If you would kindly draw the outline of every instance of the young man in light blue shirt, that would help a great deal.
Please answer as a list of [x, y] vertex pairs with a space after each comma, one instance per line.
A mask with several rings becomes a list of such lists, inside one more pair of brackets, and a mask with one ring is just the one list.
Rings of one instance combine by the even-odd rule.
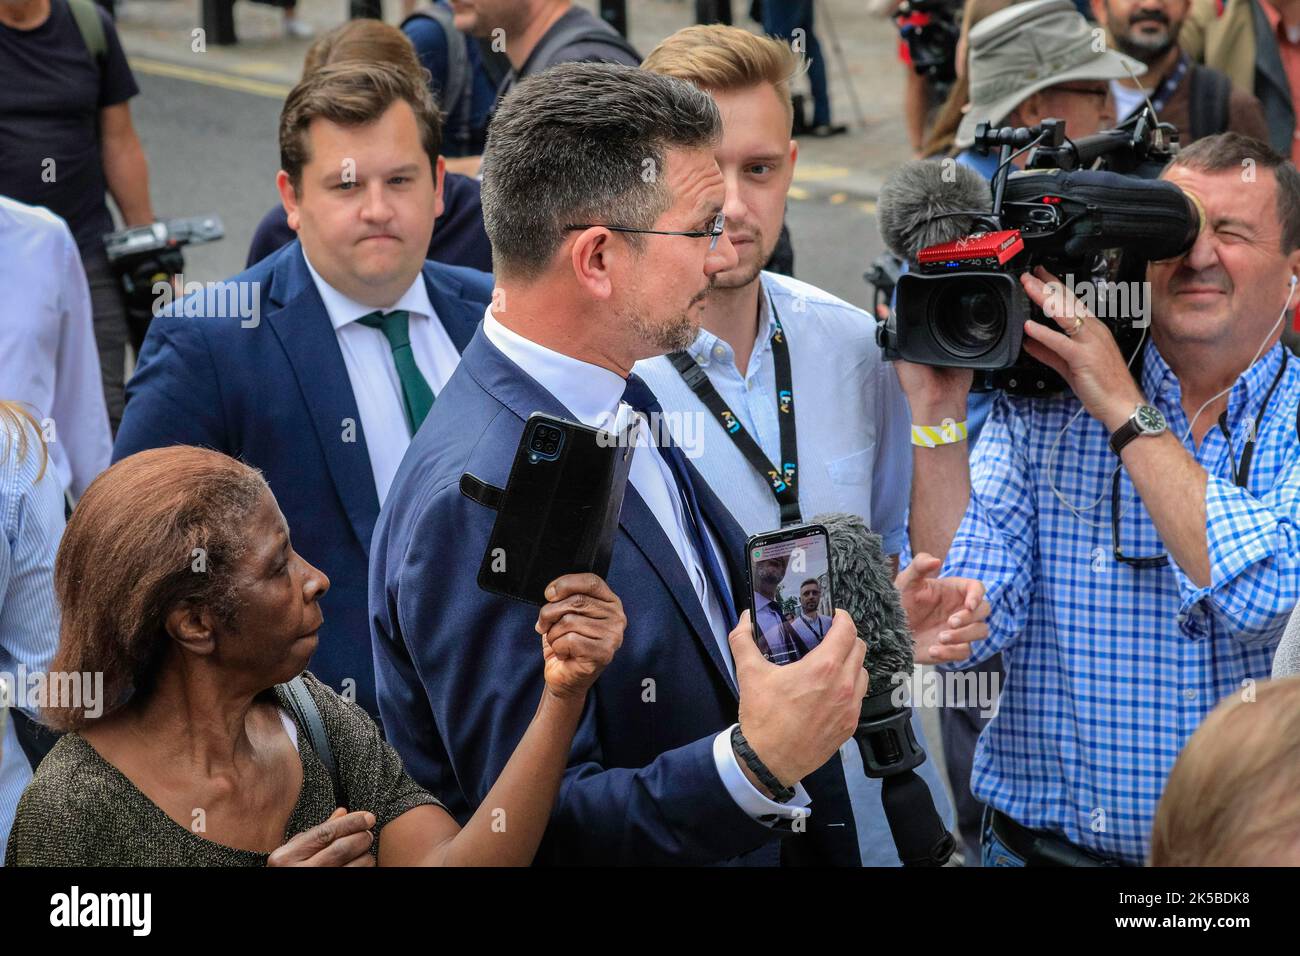
[[[654, 391], [665, 411], [665, 425], [748, 534], [764, 532], [826, 512], [858, 513], [883, 539], [885, 552], [895, 557], [904, 548], [911, 473], [909, 409], [892, 368], [884, 362], [874, 339], [874, 322], [866, 313], [806, 283], [762, 271], [779, 234], [798, 149], [790, 135], [792, 118], [788, 80], [799, 68], [798, 59], [786, 45], [735, 27], [690, 27], [666, 39], [647, 59], [643, 68], [691, 81], [713, 95], [723, 116], [724, 133], [715, 155], [726, 182], [726, 230], [739, 259], [736, 267], [715, 275], [697, 339], [685, 352], [638, 362], [635, 370]], [[865, 777], [856, 743], [850, 740], [841, 750], [864, 865], [900, 865], [879, 797], [880, 780]], [[969, 654], [969, 641], [985, 628], [968, 615], [942, 644], [917, 648], [917, 661], [956, 660]], [[919, 768], [947, 825], [952, 826], [952, 812], [933, 760]], [[714, 413], [685, 380], [701, 370], [724, 412]], [[938, 561], [919, 559], [906, 580], [916, 582], [937, 572]], [[747, 434], [763, 462], [742, 449]], [[912, 722], [919, 742], [925, 740], [915, 713]]]

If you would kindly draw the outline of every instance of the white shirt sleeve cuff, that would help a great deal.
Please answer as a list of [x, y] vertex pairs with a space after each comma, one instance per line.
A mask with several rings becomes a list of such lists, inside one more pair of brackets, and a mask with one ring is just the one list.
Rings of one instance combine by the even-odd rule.
[[777, 817], [791, 820], [810, 816], [810, 796], [800, 782], [796, 784], [794, 797], [786, 804], [773, 801], [757, 790], [741, 770], [730, 742], [734, 724], [715, 738], [713, 748], [715, 764], [724, 786], [732, 798], [741, 809], [758, 822], [770, 824], [776, 822], [772, 818]]

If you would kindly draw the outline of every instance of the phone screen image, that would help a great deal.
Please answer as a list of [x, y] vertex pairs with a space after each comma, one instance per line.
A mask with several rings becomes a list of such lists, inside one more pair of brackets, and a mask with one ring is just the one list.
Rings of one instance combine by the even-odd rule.
[[750, 582], [752, 587], [751, 604], [755, 642], [766, 658], [776, 664], [790, 663], [801, 658], [819, 644], [830, 627], [834, 611], [827, 539], [824, 529], [777, 541], [751, 540], [749, 551]]

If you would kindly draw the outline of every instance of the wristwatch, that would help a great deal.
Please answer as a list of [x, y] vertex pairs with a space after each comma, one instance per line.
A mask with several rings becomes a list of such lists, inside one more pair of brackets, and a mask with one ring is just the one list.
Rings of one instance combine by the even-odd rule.
[[1159, 435], [1167, 430], [1167, 422], [1162, 412], [1153, 406], [1146, 404], [1139, 404], [1131, 417], [1109, 437], [1109, 446], [1117, 456], [1129, 442], [1142, 435]]

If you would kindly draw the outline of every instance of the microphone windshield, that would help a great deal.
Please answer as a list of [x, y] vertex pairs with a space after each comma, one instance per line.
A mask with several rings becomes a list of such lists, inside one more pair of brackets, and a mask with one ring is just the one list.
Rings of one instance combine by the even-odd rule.
[[828, 531], [835, 604], [848, 612], [868, 647], [866, 666], [869, 672], [869, 696], [891, 691], [898, 685], [892, 676], [899, 672], [910, 678], [914, 665], [913, 639], [893, 581], [893, 571], [884, 553], [880, 536], [870, 531], [859, 516], [843, 513], [828, 513], [813, 518], [811, 522], [824, 525]]
[[[881, 235], [886, 246], [896, 255], [915, 265], [920, 250], [933, 245], [953, 242], [977, 230], [976, 215], [989, 213], [993, 205], [989, 183], [973, 168], [948, 160], [916, 160], [904, 164], [887, 179], [880, 190], [877, 205], [877, 217]], [[954, 213], [970, 213], [970, 215], [950, 215]]]

